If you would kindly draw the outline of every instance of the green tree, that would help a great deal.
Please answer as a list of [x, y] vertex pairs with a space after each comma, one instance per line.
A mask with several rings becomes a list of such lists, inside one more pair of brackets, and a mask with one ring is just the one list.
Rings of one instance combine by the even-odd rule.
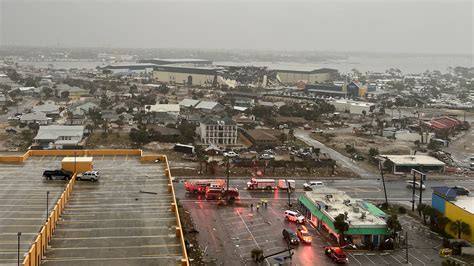
[[279, 136], [279, 141], [280, 139], [281, 143], [285, 143], [283, 142], [287, 141], [287, 135], [285, 133], [281, 133]]
[[140, 145], [142, 145], [150, 142], [150, 139], [148, 134], [147, 131], [142, 129], [138, 130], [134, 128], [132, 128], [129, 134], [129, 136], [130, 140]]
[[62, 91], [60, 95], [62, 99], [63, 98], [68, 98], [70, 94], [69, 91]]
[[398, 219], [398, 216], [394, 214], [394, 215], [389, 216], [386, 221], [387, 227], [387, 228], [391, 230], [393, 236], [394, 235], [396, 234], [396, 232], [401, 231], [402, 227]]
[[53, 94], [53, 90], [51, 88], [47, 87], [43, 87], [42, 90], [42, 91], [44, 94], [46, 99], [51, 98], [51, 97]]
[[[417, 209], [419, 216], [422, 216], [423, 212], [424, 209], [427, 205], [423, 203], [421, 203], [417, 205]], [[425, 221], [425, 218], [424, 219]]]
[[369, 156], [373, 157], [379, 155], [379, 151], [378, 148], [371, 147], [369, 150]]
[[117, 118], [119, 118], [116, 123], [117, 123], [118, 127], [121, 129], [123, 127], [124, 123], [124, 119], [125, 119], [123, 115], [121, 115]]
[[349, 225], [346, 221], [345, 215], [343, 214], [339, 214], [339, 215], [335, 217], [334, 225], [335, 229], [339, 232], [341, 236], [339, 240], [339, 244], [345, 243], [344, 242], [344, 233], [349, 230]]
[[468, 236], [471, 234], [471, 230], [470, 225], [461, 220], [457, 220], [455, 221], [450, 223], [450, 228], [453, 233], [457, 234], [457, 236], [460, 240], [463, 234]]

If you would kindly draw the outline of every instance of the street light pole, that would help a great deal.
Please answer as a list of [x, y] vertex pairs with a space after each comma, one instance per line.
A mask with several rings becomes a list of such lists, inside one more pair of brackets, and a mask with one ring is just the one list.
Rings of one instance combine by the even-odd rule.
[[416, 183], [415, 178], [416, 173], [415, 172], [413, 168], [412, 171], [413, 175], [412, 194], [412, 212], [416, 211], [415, 210], [415, 181]]
[[383, 184], [384, 194], [385, 198], [385, 202], [388, 208], [388, 199], [387, 194], [385, 181], [384, 179], [384, 175], [383, 168], [381, 168], [380, 171], [381, 176]]
[[285, 179], [286, 185], [287, 183], [287, 189], [288, 201], [288, 205], [289, 207], [293, 206], [291, 204], [290, 192], [292, 188], [291, 187], [290, 181], [289, 183], [287, 179]]
[[229, 191], [230, 175], [230, 160], [228, 156], [227, 158], [226, 170], [227, 176], [227, 182], [226, 187], [227, 187], [225, 195], [226, 195], [226, 199], [228, 202]]
[[47, 198], [46, 196], [46, 221], [48, 220], [49, 212], [49, 196], [50, 192], [48, 190], [46, 193]]
[[20, 266], [20, 242], [21, 232], [18, 232], [17, 235], [18, 241], [17, 256], [17, 265]]

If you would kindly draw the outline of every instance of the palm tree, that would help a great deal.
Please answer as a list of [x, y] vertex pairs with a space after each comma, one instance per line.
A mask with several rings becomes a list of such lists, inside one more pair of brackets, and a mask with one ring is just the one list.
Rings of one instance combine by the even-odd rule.
[[[423, 203], [421, 203], [417, 205], [417, 210], [419, 214], [419, 216], [422, 216], [423, 210], [427, 205]], [[425, 218], [424, 219], [425, 221]]]
[[423, 210], [422, 212], [423, 212], [424, 223], [426, 224], [426, 217], [430, 217], [430, 223], [433, 227], [435, 218], [434, 217], [435, 213], [435, 209], [428, 205], [426, 205]]
[[339, 215], [335, 217], [334, 225], [335, 229], [339, 232], [341, 236], [339, 239], [339, 243], [342, 244], [344, 240], [344, 232], [348, 231], [349, 229], [349, 224], [345, 221], [346, 219], [344, 214], [339, 214]]
[[390, 215], [392, 216], [388, 217], [386, 221], [387, 227], [389, 229], [392, 231], [392, 235], [394, 235], [397, 233], [395, 232], [401, 231], [402, 227], [399, 221], [398, 220], [398, 216], [396, 215]]
[[450, 223], [450, 228], [453, 233], [457, 234], [458, 238], [461, 239], [462, 234], [466, 235], [470, 235], [471, 233], [470, 225], [466, 223], [461, 220], [457, 220], [455, 221]]

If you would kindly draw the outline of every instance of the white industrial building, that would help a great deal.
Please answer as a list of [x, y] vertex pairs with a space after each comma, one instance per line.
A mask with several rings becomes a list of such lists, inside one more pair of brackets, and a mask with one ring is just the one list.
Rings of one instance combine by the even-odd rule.
[[302, 81], [308, 84], [325, 83], [334, 80], [334, 75], [338, 72], [336, 69], [322, 68], [323, 69], [309, 70], [287, 70], [283, 69], [275, 70], [277, 72], [278, 78], [282, 83], [287, 84], [295, 84]]
[[145, 106], [146, 111], [149, 112], [163, 113], [167, 113], [171, 115], [178, 116], [180, 113], [180, 105], [178, 104], [154, 104], [156, 105], [151, 105]]
[[375, 104], [366, 102], [355, 101], [345, 100], [335, 100], [337, 101], [329, 102], [334, 105], [337, 112], [348, 112], [352, 114], [363, 114], [363, 110], [367, 114], [369, 114], [370, 110], [375, 108]]

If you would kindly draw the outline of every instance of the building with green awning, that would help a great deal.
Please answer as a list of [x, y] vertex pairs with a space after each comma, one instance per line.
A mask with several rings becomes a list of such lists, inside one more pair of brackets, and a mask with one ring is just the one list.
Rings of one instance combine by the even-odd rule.
[[385, 219], [386, 214], [373, 204], [359, 199], [354, 199], [347, 195], [345, 192], [325, 187], [308, 192], [298, 198], [301, 213], [306, 216], [307, 220], [320, 230], [325, 231], [331, 236], [340, 242], [341, 235], [334, 225], [335, 218], [340, 214], [345, 215], [345, 220], [349, 225], [349, 230], [343, 233], [352, 244], [359, 244], [376, 247], [391, 233], [387, 226]]

